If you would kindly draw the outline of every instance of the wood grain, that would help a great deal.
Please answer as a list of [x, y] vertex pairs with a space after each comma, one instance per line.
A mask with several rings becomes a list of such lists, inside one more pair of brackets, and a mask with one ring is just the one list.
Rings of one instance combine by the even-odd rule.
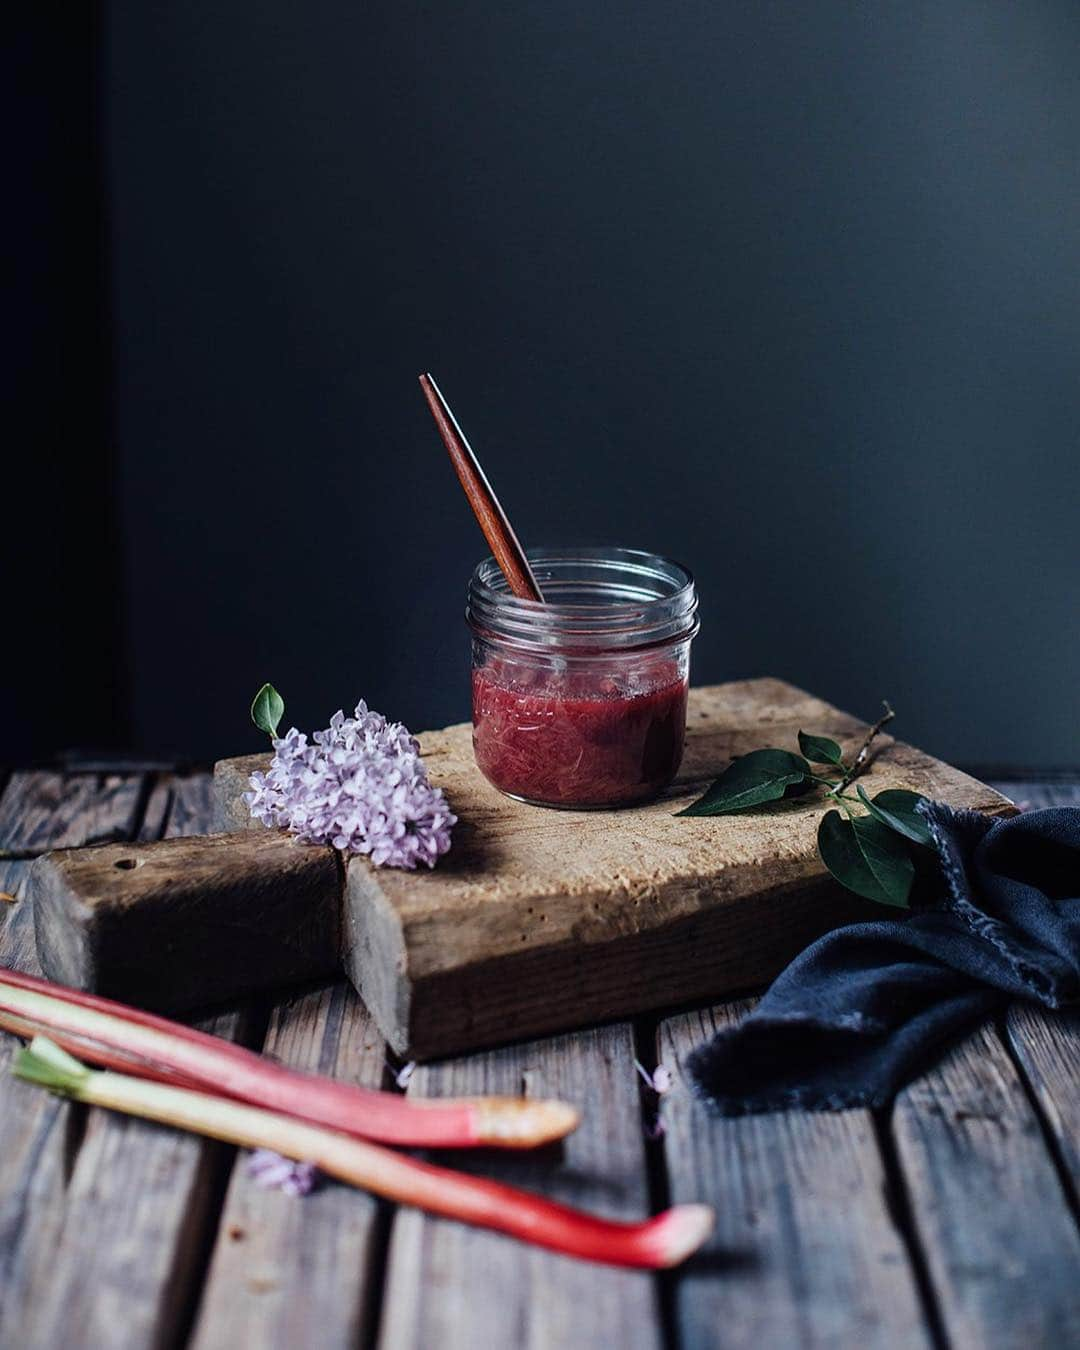
[[985, 1346], [1054, 1347], [1080, 1344], [1080, 1241], [1073, 1215], [1031, 1105], [997, 1031], [988, 1025], [949, 1053], [940, 1064], [899, 1094], [891, 1125], [915, 1223], [949, 1343], [958, 1350], [981, 1350]]
[[[488, 785], [474, 765], [468, 725], [421, 736], [426, 766], [460, 818], [452, 850], [432, 872], [421, 874], [374, 868], [361, 858], [349, 863], [344, 920], [344, 964], [394, 1050], [419, 1059], [751, 988], [764, 983], [814, 938], [835, 925], [866, 917], [874, 908], [831, 882], [817, 853], [815, 832], [826, 806], [818, 799], [797, 799], [777, 809], [709, 819], [674, 817], [673, 812], [693, 799], [736, 755], [767, 744], [794, 746], [800, 726], [833, 736], [850, 752], [862, 742], [866, 725], [779, 680], [753, 680], [691, 691], [687, 750], [679, 780], [660, 802], [621, 812], [550, 811], [510, 800]], [[993, 812], [1012, 811], [1007, 800], [986, 786], [906, 745], [884, 737], [863, 780], [869, 792], [902, 785], [957, 805]]]
[[[488, 785], [475, 766], [467, 724], [420, 736], [429, 777], [444, 790], [460, 819], [451, 853], [431, 873], [407, 873], [350, 861], [343, 924], [344, 964], [394, 1050], [424, 1058], [759, 986], [827, 928], [866, 917], [872, 907], [833, 884], [816, 853], [816, 831], [825, 805], [803, 798], [766, 812], [708, 819], [678, 819], [672, 813], [693, 799], [737, 755], [766, 744], [794, 746], [800, 727], [831, 735], [853, 752], [865, 737], [866, 724], [779, 680], [763, 679], [691, 690], [687, 748], [679, 780], [660, 802], [621, 812], [552, 811], [512, 801]], [[921, 752], [883, 735], [863, 780], [869, 792], [902, 785], [959, 806], [999, 813], [1013, 810], [1006, 797]], [[251, 823], [239, 795], [265, 756], [223, 762], [216, 770], [216, 818], [224, 824]]]
[[19, 771], [11, 776], [4, 793], [4, 800], [11, 803], [11, 813], [5, 825], [2, 848], [21, 853], [33, 853], [48, 849], [63, 849], [94, 845], [129, 838], [134, 825], [143, 783], [139, 775], [89, 773], [68, 775], [51, 772]]
[[[11, 1063], [21, 1043], [15, 1037], [0, 1032], [0, 1254], [0, 1345], [29, 1346], [28, 1315], [41, 1296], [39, 1272], [51, 1269], [64, 1216], [70, 1154], [78, 1140], [82, 1109], [11, 1077]], [[0, 801], [0, 847], [26, 852], [58, 843], [69, 847], [94, 840], [124, 838], [134, 829], [141, 784], [137, 777], [81, 775], [66, 778], [56, 773], [14, 773]], [[0, 863], [0, 888], [19, 897], [15, 905], [0, 905], [0, 964], [38, 974], [31, 907], [25, 897], [27, 862]]]
[[[252, 834], [170, 838], [156, 842], [107, 845], [49, 853], [35, 862], [30, 874], [39, 960], [49, 978], [142, 1006], [169, 1011], [186, 1010], [338, 972], [341, 872], [335, 851], [269, 832], [264, 838]], [[183, 811], [184, 793], [173, 791], [171, 811]], [[188, 779], [205, 810], [205, 786]], [[184, 828], [194, 823], [190, 812], [177, 823]]]
[[[232, 1151], [209, 1140], [96, 1108], [86, 1114], [85, 1135], [74, 1159], [62, 1206], [63, 1221], [47, 1245], [39, 1240], [26, 1269], [27, 1297], [19, 1328], [20, 1345], [48, 1350], [61, 1344], [69, 1350], [139, 1350], [172, 1344], [192, 1296], [207, 1224], [212, 1219], [220, 1167], [228, 1161]], [[206, 827], [207, 785], [194, 778], [170, 784], [170, 810], [165, 833]], [[239, 1013], [226, 1013], [197, 1024], [215, 1034], [235, 1039], [243, 1024]], [[29, 1089], [47, 1101], [55, 1100], [39, 1089]]]
[[1007, 1039], [1032, 1090], [1067, 1174], [1075, 1202], [1080, 1206], [1080, 1011], [1074, 1009], [1053, 1013], [1031, 1005], [1017, 1004], [1010, 1009], [1006, 1021]]
[[[627, 1350], [661, 1345], [654, 1276], [582, 1263], [412, 1210], [399, 1209], [393, 1225], [379, 1342], [380, 1350], [473, 1350], [477, 1347], [513, 1346], [522, 1350], [561, 1350], [565, 1347], [609, 1346]], [[502, 1093], [560, 1097], [583, 1108], [583, 1123], [561, 1150], [541, 1157], [452, 1158], [454, 1164], [542, 1191], [546, 1195], [614, 1217], [640, 1218], [649, 1213], [644, 1148], [630, 1028], [624, 1024], [417, 1069], [409, 1088], [410, 1095], [435, 1096]]]
[[266, 828], [252, 817], [243, 795], [249, 790], [251, 774], [256, 771], [267, 771], [271, 757], [264, 753], [219, 760], [213, 768], [212, 810], [212, 831], [224, 833], [249, 831], [263, 835], [267, 833]]
[[1005, 781], [995, 781], [991, 784], [995, 789], [1016, 802], [1021, 809], [1028, 810], [1059, 806], [1080, 806], [1080, 779], [1056, 782], [1041, 782], [1028, 779], [1012, 779]]
[[[232, 1174], [193, 1337], [196, 1350], [232, 1350], [244, 1344], [267, 1350], [289, 1350], [317, 1342], [321, 1350], [342, 1350], [360, 1344], [376, 1300], [377, 1258], [381, 1237], [379, 1204], [372, 1196], [329, 1181], [303, 1200], [257, 1187], [248, 1174], [243, 1153]], [[265, 1044], [266, 1053], [290, 1066], [377, 1088], [383, 1081], [386, 1046], [351, 987], [344, 983], [285, 1002], [275, 1009]]]
[[712, 1118], [693, 1097], [680, 1067], [685, 1056], [722, 1027], [733, 1025], [750, 1006], [746, 1003], [681, 1015], [661, 1023], [656, 1056], [675, 1073], [676, 1085], [663, 1103], [664, 1151], [673, 1201], [710, 1201], [717, 1209], [718, 1227], [707, 1251], [674, 1274], [674, 1299], [679, 1341], [684, 1350], [712, 1347], [834, 1346], [889, 1347], [928, 1345], [929, 1339], [912, 1269], [888, 1205], [885, 1173], [869, 1111], [815, 1114], [788, 1112], [731, 1119]]
[[[910, 1088], [899, 1102], [893, 1135], [914, 1230], [948, 1340], [956, 1348], [1076, 1345], [1077, 1238], [1067, 1190], [1077, 1173], [1078, 1017], [1017, 1008], [1006, 1018], [1007, 1042], [1040, 1111], [1039, 1121], [1000, 1037], [983, 1032], [958, 1068], [949, 1061]], [[84, 1112], [9, 1077], [14, 1038], [0, 1038], [0, 1345], [71, 1350], [178, 1345], [185, 1340], [228, 1152], [207, 1164], [205, 1141], [97, 1112]], [[880, 1343], [921, 1345], [925, 1333], [907, 1293], [911, 1273], [893, 1259], [879, 1220], [889, 1213], [880, 1166], [871, 1163], [859, 1113], [714, 1122], [677, 1094], [669, 1098], [667, 1156], [675, 1198], [715, 1200], [724, 1238], [674, 1282], [674, 1344], [744, 1345], [749, 1324], [761, 1345]], [[592, 1277], [617, 1274], [536, 1254], [553, 1265], [549, 1279], [518, 1267], [522, 1249], [508, 1240], [400, 1211], [380, 1334], [382, 1350], [413, 1345], [457, 1344], [544, 1347], [662, 1343], [653, 1279], [627, 1275], [627, 1308], [615, 1307], [605, 1280], [594, 1310]], [[371, 1249], [350, 1225], [358, 1210], [296, 1245], [274, 1229], [309, 1224], [308, 1207], [321, 1196], [272, 1207], [214, 1261], [194, 1333], [200, 1345], [323, 1344], [370, 1344]], [[585, 1128], [562, 1158], [481, 1160], [499, 1174], [610, 1213], [644, 1213], [646, 1184], [634, 1108], [622, 1096], [630, 1039], [610, 1029], [419, 1070], [412, 1091], [512, 1090], [523, 1081], [536, 1094], [563, 1089], [587, 1109]], [[137, 777], [20, 773], [0, 798], [0, 847], [30, 850], [129, 836], [143, 787]], [[270, 1039], [284, 1057], [333, 1071], [376, 1074], [368, 1043], [334, 1042], [332, 1006], [357, 1007], [341, 991], [295, 1002], [296, 1022], [278, 1009]], [[203, 822], [197, 800], [206, 783], [164, 775], [153, 782], [139, 836], [158, 838], [179, 793], [172, 829], [190, 807], [189, 827]], [[31, 912], [22, 902], [0, 905], [0, 961], [35, 969]], [[281, 1288], [249, 1290], [236, 1283], [261, 1269], [300, 1299], [313, 1290], [301, 1333], [272, 1340]], [[678, 1044], [698, 1042], [716, 1022], [673, 1018], [661, 1033], [660, 1056], [674, 1068]], [[0, 888], [23, 894], [28, 863], [0, 859]], [[1058, 789], [1020, 782], [1008, 790], [1038, 806], [1055, 804]], [[874, 1324], [864, 1285], [883, 1303]], [[250, 1200], [238, 1170], [230, 1189]], [[720, 1139], [729, 1126], [754, 1128]]]
[[[1054, 1013], [1032, 1005], [1017, 1004], [1010, 1008], [1005, 1023], [1007, 1041], [1022, 1070], [1053, 1142], [1076, 1203], [1080, 1207], [1080, 1011], [1073, 1009]], [[1020, 780], [994, 785], [1028, 809], [1080, 805], [1080, 781], [1044, 783]]]

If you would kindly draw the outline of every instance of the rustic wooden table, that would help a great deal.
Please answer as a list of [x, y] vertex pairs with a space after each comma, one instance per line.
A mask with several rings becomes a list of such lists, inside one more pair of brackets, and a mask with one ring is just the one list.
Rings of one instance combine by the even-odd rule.
[[[73, 1349], [193, 1345], [203, 1350], [251, 1347], [565, 1347], [852, 1346], [1061, 1347], [1080, 1344], [1080, 1015], [1047, 1016], [1022, 1006], [979, 1031], [902, 1094], [891, 1113], [791, 1114], [710, 1120], [688, 1095], [677, 1070], [684, 1053], [746, 1005], [731, 1004], [633, 1023], [623, 1023], [418, 1068], [406, 1089], [416, 1095], [517, 1092], [564, 1096], [585, 1108], [583, 1125], [562, 1150], [542, 1157], [455, 1158], [455, 1162], [615, 1216], [639, 1216], [672, 1200], [709, 1200], [718, 1211], [717, 1231], [707, 1250], [683, 1269], [661, 1277], [587, 1266], [330, 1185], [301, 1200], [255, 1188], [235, 1150], [138, 1121], [66, 1103], [8, 1076], [16, 1040], [0, 1034], [0, 1345]], [[200, 775], [80, 771], [13, 773], [0, 796], [0, 890], [20, 895], [28, 858], [50, 846], [200, 832], [208, 821], [208, 778]], [[340, 985], [221, 1013], [202, 1024], [296, 1066], [393, 1088], [396, 1070], [363, 1007], [347, 987]], [[3, 906], [0, 963], [34, 970], [32, 915], [17, 901]], [[647, 1138], [651, 1107], [634, 1067], [634, 1057], [673, 1068], [677, 1083], [664, 1105], [665, 1137]], [[1032, 806], [1080, 801], [1077, 783], [1005, 782], [1000, 789]]]

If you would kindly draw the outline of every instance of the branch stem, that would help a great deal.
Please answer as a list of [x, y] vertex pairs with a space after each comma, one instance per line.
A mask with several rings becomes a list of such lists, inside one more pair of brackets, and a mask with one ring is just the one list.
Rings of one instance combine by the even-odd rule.
[[887, 724], [893, 720], [895, 713], [887, 700], [883, 700], [883, 713], [870, 729], [852, 764], [845, 772], [835, 790], [838, 793], [842, 792], [865, 767], [871, 746], [877, 736]]

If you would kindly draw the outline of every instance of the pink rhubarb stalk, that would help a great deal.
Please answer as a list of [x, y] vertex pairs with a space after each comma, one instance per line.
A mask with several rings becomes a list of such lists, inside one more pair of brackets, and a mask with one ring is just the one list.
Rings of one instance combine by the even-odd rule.
[[109, 1000], [0, 967], [0, 1026], [21, 1035], [46, 1034], [73, 1054], [145, 1079], [202, 1090], [257, 1105], [352, 1135], [409, 1147], [535, 1147], [565, 1136], [579, 1124], [579, 1112], [566, 1102], [497, 1097], [424, 1101], [328, 1079], [278, 1065], [247, 1049], [182, 1024]]
[[712, 1210], [702, 1205], [678, 1205], [644, 1222], [624, 1223], [602, 1219], [508, 1186], [416, 1160], [381, 1147], [246, 1104], [109, 1071], [91, 1071], [46, 1039], [38, 1036], [16, 1059], [15, 1072], [21, 1077], [85, 1103], [117, 1110], [247, 1147], [270, 1149], [288, 1158], [313, 1163], [320, 1171], [390, 1200], [503, 1233], [575, 1257], [619, 1266], [662, 1268], [681, 1263], [706, 1240], [713, 1226]]

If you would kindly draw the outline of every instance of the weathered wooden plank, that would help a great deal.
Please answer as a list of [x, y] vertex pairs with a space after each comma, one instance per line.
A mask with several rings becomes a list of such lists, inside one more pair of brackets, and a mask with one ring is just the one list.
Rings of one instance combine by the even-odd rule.
[[[662, 1343], [654, 1277], [582, 1263], [402, 1207], [394, 1216], [379, 1343], [383, 1350], [501, 1346], [529, 1350], [584, 1346], [653, 1347]], [[615, 1217], [643, 1217], [649, 1210], [644, 1149], [631, 1029], [623, 1024], [416, 1069], [409, 1094], [437, 1096], [495, 1093], [561, 1097], [583, 1108], [583, 1123], [562, 1149], [543, 1157], [451, 1158], [452, 1163], [538, 1190], [549, 1196]]]
[[1063, 781], [1042, 782], [1025, 779], [1012, 779], [1000, 781], [995, 780], [991, 786], [1015, 802], [1020, 808], [1025, 810], [1056, 806], [1080, 805], [1080, 781]]
[[[91, 1110], [64, 1199], [63, 1223], [47, 1246], [38, 1242], [23, 1279], [27, 1295], [18, 1325], [19, 1345], [44, 1349], [62, 1345], [73, 1350], [124, 1350], [171, 1344], [190, 1302], [218, 1196], [221, 1165], [227, 1164], [231, 1151], [197, 1137], [100, 1110]], [[238, 1015], [226, 1014], [200, 1025], [223, 1036], [237, 1034]], [[177, 812], [175, 828], [195, 828], [201, 823], [191, 810]], [[53, 1100], [38, 1089], [27, 1089], [46, 1101]], [[195, 785], [180, 791], [205, 792]]]
[[195, 773], [170, 776], [169, 783], [171, 794], [168, 834], [172, 837], [206, 834], [211, 827], [212, 807], [212, 775], [208, 773]]
[[[547, 811], [503, 797], [481, 776], [473, 757], [470, 726], [459, 725], [420, 736], [426, 768], [460, 818], [451, 852], [431, 873], [372, 867], [360, 857], [349, 864], [344, 921], [344, 965], [395, 1051], [422, 1059], [753, 988], [771, 977], [811, 940], [832, 926], [866, 916], [867, 906], [830, 880], [816, 850], [817, 827], [827, 804], [816, 796], [790, 801], [778, 812], [680, 820], [674, 815], [737, 755], [770, 743], [794, 747], [801, 726], [828, 733], [853, 752], [866, 735], [866, 724], [779, 680], [762, 679], [694, 689], [690, 695], [686, 752], [677, 783], [656, 802], [623, 812]], [[865, 779], [867, 788], [907, 787], [970, 809], [1010, 812], [1011, 806], [990, 788], [910, 747], [882, 736]], [[219, 823], [236, 828], [253, 825], [239, 795], [265, 756], [223, 762], [215, 768]]]
[[10, 804], [11, 818], [0, 830], [0, 847], [13, 851], [32, 852], [55, 848], [71, 848], [129, 838], [133, 826], [143, 782], [138, 775], [104, 774], [80, 774], [69, 776], [51, 772], [19, 771], [12, 774], [4, 793], [4, 801]]
[[[661, 800], [623, 813], [546, 812], [499, 795], [481, 776], [474, 762], [468, 725], [422, 736], [426, 766], [461, 818], [451, 855], [428, 875], [407, 875], [354, 860], [349, 865], [344, 922], [346, 968], [396, 1052], [426, 1058], [751, 988], [769, 979], [811, 940], [829, 928], [865, 916], [866, 906], [827, 878], [815, 840], [824, 802], [802, 797], [778, 812], [689, 820], [674, 816], [736, 755], [768, 743], [794, 746], [800, 726], [824, 731], [852, 750], [866, 735], [864, 723], [779, 680], [754, 680], [691, 690], [686, 756], [677, 781]], [[995, 792], [912, 748], [884, 738], [867, 775], [867, 790], [903, 785], [972, 809], [1010, 810]]]
[[[323, 1350], [359, 1345], [376, 1298], [377, 1258], [383, 1236], [376, 1199], [348, 1187], [327, 1182], [303, 1200], [260, 1188], [249, 1177], [242, 1157], [232, 1173], [192, 1342], [200, 1350], [232, 1350], [243, 1345], [282, 1350], [316, 1343]], [[368, 1014], [349, 985], [343, 984], [285, 1002], [276, 1007], [266, 1040], [265, 1051], [288, 1065], [369, 1086], [381, 1086], [385, 1065], [385, 1045]]]
[[138, 839], [147, 841], [164, 837], [167, 830], [169, 837], [183, 837], [208, 833], [211, 828], [212, 804], [212, 775], [206, 772], [184, 774], [168, 772], [154, 774], [147, 797]]
[[[1074, 1199], [1080, 1204], [1080, 1014], [1073, 1010], [1053, 1014], [1032, 1005], [1015, 1005], [1009, 1010], [1005, 1026], [1008, 1043], [1020, 1064], [1070, 1182]], [[1018, 780], [996, 786], [1027, 809], [1080, 804], [1080, 781], [1064, 781], [1044, 783]]]
[[885, 1347], [925, 1345], [929, 1340], [913, 1270], [889, 1207], [885, 1174], [871, 1115], [866, 1110], [818, 1114], [787, 1112], [731, 1119], [713, 1119], [691, 1095], [680, 1065], [687, 1054], [723, 1027], [736, 1023], [750, 1005], [739, 1004], [676, 1016], [660, 1024], [657, 1057], [674, 1073], [675, 1085], [663, 1105], [664, 1149], [672, 1201], [709, 1201], [717, 1211], [717, 1230], [707, 1250], [674, 1275], [674, 1301], [680, 1345], [686, 1350], [698, 1347], [844, 1346]]
[[[52, 1260], [63, 1218], [69, 1153], [77, 1145], [82, 1109], [12, 1078], [9, 1068], [20, 1043], [16, 1038], [0, 1032], [0, 1240], [0, 1345], [28, 1345], [24, 1334], [28, 1311], [37, 1297], [33, 1275], [35, 1264]], [[0, 845], [10, 850], [33, 851], [55, 843], [74, 846], [97, 839], [122, 837], [134, 830], [141, 782], [135, 777], [81, 775], [70, 779], [51, 773], [15, 773], [0, 800]], [[27, 862], [0, 863], [0, 888], [21, 897], [15, 905], [0, 905], [0, 963], [37, 974], [31, 909], [24, 897]]]
[[[39, 960], [46, 973], [58, 982], [168, 1013], [197, 1008], [306, 980], [335, 976], [339, 969], [342, 872], [335, 852], [274, 831], [261, 838], [250, 834], [183, 837], [51, 852], [35, 860], [30, 876]], [[177, 787], [172, 798], [174, 813], [184, 809], [184, 795]], [[193, 778], [188, 790], [206, 794]], [[190, 811], [178, 824], [191, 825]]]
[[172, 801], [171, 775], [159, 774], [152, 779], [146, 796], [142, 819], [139, 825], [136, 837], [141, 843], [163, 838], [168, 825]]
[[257, 770], [266, 771], [271, 755], [264, 753], [231, 758], [219, 761], [214, 765], [212, 800], [212, 827], [215, 831], [226, 832], [249, 830], [258, 831], [264, 828], [261, 823], [253, 819], [243, 796], [250, 790], [250, 775]]
[[137, 839], [148, 841], [157, 838], [177, 838], [203, 835], [211, 831], [213, 806], [213, 775], [210, 771], [186, 772], [159, 772], [152, 778]]
[[1080, 1344], [1080, 1236], [1030, 1101], [997, 1031], [988, 1024], [900, 1094], [893, 1113], [892, 1129], [915, 1224], [947, 1336], [956, 1350], [981, 1350], [989, 1346], [1053, 1347]]
[[1052, 1013], [1031, 1005], [1014, 1005], [1007, 1016], [1006, 1031], [1009, 1043], [1027, 1079], [1070, 1181], [1074, 1198], [1080, 1204], [1080, 1012], [1074, 1010]]

